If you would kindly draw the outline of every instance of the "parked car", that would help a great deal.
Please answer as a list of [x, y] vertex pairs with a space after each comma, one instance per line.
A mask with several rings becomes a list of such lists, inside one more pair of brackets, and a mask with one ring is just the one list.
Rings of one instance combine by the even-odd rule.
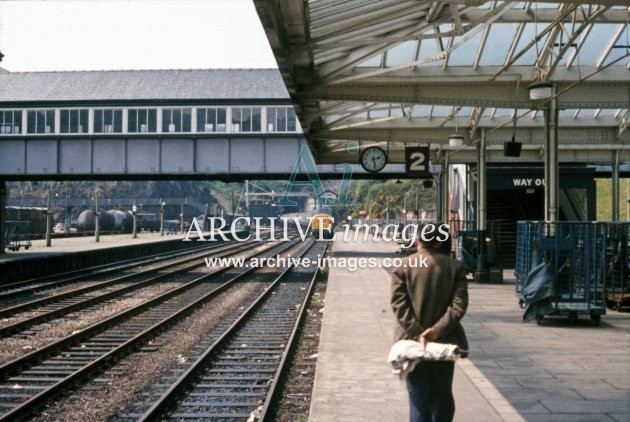
[[56, 234], [65, 234], [67, 233], [67, 229], [64, 223], [63, 222], [59, 222], [54, 226], [53, 231]]

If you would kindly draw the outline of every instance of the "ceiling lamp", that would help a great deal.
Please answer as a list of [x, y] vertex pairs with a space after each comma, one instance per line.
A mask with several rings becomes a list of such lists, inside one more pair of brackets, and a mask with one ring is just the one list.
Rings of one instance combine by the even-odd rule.
[[512, 136], [512, 139], [510, 143], [510, 141], [504, 142], [504, 156], [507, 157], [520, 157], [522, 144], [521, 142], [516, 142], [514, 136]]
[[464, 137], [461, 135], [457, 134], [453, 134], [449, 136], [449, 146], [452, 147], [462, 147], [464, 142]]
[[530, 100], [535, 101], [544, 101], [550, 99], [553, 95], [553, 84], [549, 82], [535, 82], [528, 86]]

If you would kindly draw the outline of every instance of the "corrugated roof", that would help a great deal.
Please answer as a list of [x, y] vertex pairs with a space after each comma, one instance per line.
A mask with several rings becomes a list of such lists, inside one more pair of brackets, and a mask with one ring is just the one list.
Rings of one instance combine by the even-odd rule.
[[212, 99], [216, 100], [247, 99], [288, 99], [289, 96], [278, 69], [206, 69], [202, 70], [153, 70], [97, 71], [0, 73], [0, 102], [75, 101], [122, 100], [197, 100]]

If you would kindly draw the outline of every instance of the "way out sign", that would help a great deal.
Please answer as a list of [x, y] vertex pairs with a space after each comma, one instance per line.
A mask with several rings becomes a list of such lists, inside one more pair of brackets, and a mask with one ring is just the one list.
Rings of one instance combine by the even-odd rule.
[[427, 178], [431, 177], [429, 170], [429, 164], [430, 151], [429, 147], [405, 147], [405, 170], [407, 174], [412, 174], [420, 178]]

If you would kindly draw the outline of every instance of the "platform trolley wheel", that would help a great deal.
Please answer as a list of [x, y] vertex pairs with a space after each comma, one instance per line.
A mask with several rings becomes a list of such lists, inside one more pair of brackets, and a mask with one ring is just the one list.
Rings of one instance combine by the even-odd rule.
[[544, 315], [540, 314], [537, 314], [536, 317], [536, 321], [538, 325], [541, 325], [544, 318]]
[[592, 319], [596, 326], [600, 326], [601, 319], [601, 315], [597, 314], [592, 314], [591, 316], [590, 314], [591, 321]]

